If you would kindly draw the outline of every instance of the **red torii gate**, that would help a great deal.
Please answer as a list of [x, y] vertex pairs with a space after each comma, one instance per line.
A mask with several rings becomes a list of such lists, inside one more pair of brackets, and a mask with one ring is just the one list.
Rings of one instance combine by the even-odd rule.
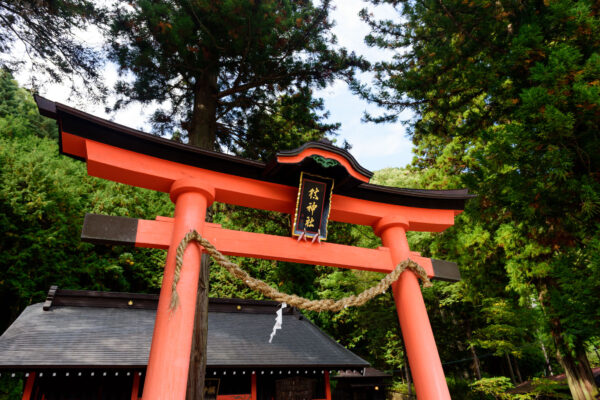
[[[437, 191], [392, 188], [368, 184], [372, 173], [361, 167], [347, 151], [325, 143], [309, 143], [298, 149], [279, 153], [274, 161], [267, 164], [184, 145], [122, 126], [37, 96], [36, 101], [42, 115], [56, 119], [60, 130], [60, 153], [86, 161], [89, 175], [167, 193], [175, 204], [174, 218], [160, 217], [150, 220], [92, 215], [86, 216], [82, 238], [98, 242], [129, 244], [168, 250], [143, 395], [145, 400], [185, 399], [188, 374], [201, 251], [200, 246], [189, 246], [184, 255], [184, 265], [178, 286], [180, 305], [176, 312], [170, 312], [169, 307], [175, 264], [175, 250], [186, 233], [195, 230], [212, 243], [224, 254], [357, 269], [388, 273], [400, 262], [410, 257], [424, 268], [430, 278], [457, 280], [459, 275], [455, 264], [422, 257], [408, 248], [406, 230], [439, 232], [453, 225], [455, 216], [463, 210], [465, 201], [472, 196], [465, 190]], [[337, 221], [371, 226], [382, 240], [383, 248], [367, 249], [329, 243], [313, 244], [292, 238], [223, 229], [219, 225], [205, 222], [206, 209], [214, 201], [294, 215], [300, 171], [317, 173], [334, 179], [335, 186], [330, 205], [330, 218]], [[423, 400], [450, 399], [448, 389], [416, 275], [406, 270], [392, 286], [395, 302], [418, 397]]]

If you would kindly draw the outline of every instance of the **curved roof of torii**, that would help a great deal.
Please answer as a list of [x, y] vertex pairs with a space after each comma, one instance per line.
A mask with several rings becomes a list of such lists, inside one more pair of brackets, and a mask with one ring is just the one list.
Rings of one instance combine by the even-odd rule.
[[95, 116], [39, 96], [34, 96], [41, 114], [57, 120], [61, 134], [59, 144], [61, 153], [79, 159], [83, 158], [75, 152], [63, 148], [62, 132], [72, 135], [162, 159], [237, 176], [292, 186], [298, 186], [300, 171], [335, 178], [334, 193], [342, 195], [382, 203], [433, 209], [463, 210], [466, 200], [475, 196], [468, 193], [468, 189], [442, 190], [411, 189], [382, 186], [368, 183], [373, 173], [358, 164], [351, 154], [345, 150], [324, 142], [309, 142], [299, 148], [278, 153], [275, 159], [267, 163], [260, 162], [179, 143], [118, 124]]

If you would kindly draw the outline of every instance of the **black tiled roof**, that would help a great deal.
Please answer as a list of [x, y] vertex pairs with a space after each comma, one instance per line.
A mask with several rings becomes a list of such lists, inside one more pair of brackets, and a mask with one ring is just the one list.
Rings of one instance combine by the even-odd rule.
[[[28, 306], [0, 338], [0, 368], [22, 368], [26, 369], [62, 367], [143, 367], [147, 364], [155, 317], [155, 309], [141, 309], [91, 306], [52, 306], [44, 312], [43, 303]], [[228, 300], [209, 311], [208, 348], [208, 367], [218, 368], [243, 367], [313, 367], [333, 369], [367, 367], [368, 363], [340, 345], [321, 331], [297, 312], [284, 312], [282, 329], [278, 331], [270, 345], [268, 341], [275, 319], [273, 302], [265, 302], [264, 312], [260, 312], [259, 302], [242, 302], [244, 308], [252, 304], [252, 312], [235, 311], [237, 306], [230, 307], [234, 312], [226, 311], [225, 306], [231, 306], [235, 301]]]

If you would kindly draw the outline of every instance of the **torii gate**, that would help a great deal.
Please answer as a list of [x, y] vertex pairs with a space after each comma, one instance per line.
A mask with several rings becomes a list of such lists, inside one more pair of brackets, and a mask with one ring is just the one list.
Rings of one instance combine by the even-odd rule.
[[[409, 257], [425, 269], [430, 278], [460, 280], [456, 264], [425, 258], [410, 250], [406, 237], [407, 230], [439, 232], [453, 225], [455, 216], [463, 210], [465, 201], [472, 196], [465, 190], [436, 191], [393, 188], [369, 184], [372, 173], [361, 167], [348, 152], [329, 144], [311, 142], [295, 150], [282, 152], [269, 164], [254, 161], [188, 146], [131, 129], [36, 96], [40, 114], [58, 120], [60, 153], [85, 161], [89, 175], [127, 184], [168, 193], [175, 206], [174, 218], [159, 217], [153, 220], [87, 215], [82, 238], [98, 242], [124, 244], [168, 250], [143, 394], [144, 400], [185, 399], [192, 340], [201, 250], [200, 246], [189, 246], [184, 255], [184, 265], [178, 286], [181, 306], [172, 314], [169, 307], [175, 264], [175, 250], [186, 233], [195, 229], [225, 254], [390, 273], [399, 262]], [[294, 215], [297, 206], [299, 178], [302, 172], [334, 179], [334, 189], [329, 202], [329, 217], [335, 221], [371, 226], [382, 241], [383, 247], [368, 249], [329, 243], [315, 244], [293, 238], [223, 229], [219, 225], [205, 222], [206, 208], [215, 201]], [[392, 286], [401, 328], [418, 398], [424, 400], [451, 399], [416, 275], [406, 270]]]

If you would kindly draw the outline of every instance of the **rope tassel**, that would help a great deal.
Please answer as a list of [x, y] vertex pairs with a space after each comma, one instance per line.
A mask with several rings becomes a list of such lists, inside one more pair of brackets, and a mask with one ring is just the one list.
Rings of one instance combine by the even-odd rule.
[[196, 241], [211, 255], [215, 262], [221, 265], [234, 277], [245, 283], [250, 289], [260, 292], [265, 296], [281, 303], [285, 303], [289, 306], [312, 311], [339, 311], [350, 306], [361, 306], [379, 294], [384, 293], [389, 287], [407, 269], [411, 270], [422, 280], [424, 288], [432, 285], [424, 269], [414, 261], [407, 259], [399, 263], [392, 272], [388, 274], [375, 285], [357, 295], [353, 295], [337, 300], [329, 299], [311, 300], [295, 295], [290, 295], [279, 291], [261, 280], [252, 277], [238, 265], [232, 262], [215, 248], [211, 243], [194, 230], [186, 234], [178, 246], [176, 252], [176, 264], [172, 286], [170, 309], [173, 313], [179, 305], [179, 297], [176, 289], [179, 281], [185, 249], [191, 241]]

